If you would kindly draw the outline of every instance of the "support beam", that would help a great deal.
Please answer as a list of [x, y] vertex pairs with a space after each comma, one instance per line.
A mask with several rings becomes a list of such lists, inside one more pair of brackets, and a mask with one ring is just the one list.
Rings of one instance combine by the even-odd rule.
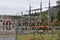
[[51, 19], [50, 14], [51, 14], [50, 11], [50, 0], [49, 0], [49, 4], [48, 13], [48, 27], [50, 28]]

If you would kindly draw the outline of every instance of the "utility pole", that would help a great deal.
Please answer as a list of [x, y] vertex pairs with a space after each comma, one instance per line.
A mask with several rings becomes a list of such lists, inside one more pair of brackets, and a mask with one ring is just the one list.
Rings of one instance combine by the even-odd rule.
[[[17, 40], [17, 22], [18, 22], [16, 18], [15, 21], [15, 26], [16, 24], [15, 29], [15, 40]], [[16, 16], [17, 18], [17, 14], [16, 12]]]
[[37, 16], [33, 17], [35, 18], [35, 33], [37, 33]]
[[[49, 4], [48, 13], [48, 29], [52, 27], [50, 26], [51, 22], [51, 14], [50, 16], [51, 13], [50, 4], [51, 6], [50, 1], [51, 0], [49, 0]], [[51, 29], [52, 31], [52, 40], [53, 40], [53, 28]]]
[[31, 27], [31, 4], [29, 4], [29, 11], [30, 23], [30, 29]]
[[49, 4], [48, 13], [48, 26], [50, 29], [50, 24], [51, 20], [50, 13], [51, 9], [50, 11], [50, 0], [49, 0]]
[[42, 20], [42, 0], [40, 2], [40, 22], [39, 20], [41, 26]]
[[21, 34], [23, 30], [23, 12], [21, 10]]

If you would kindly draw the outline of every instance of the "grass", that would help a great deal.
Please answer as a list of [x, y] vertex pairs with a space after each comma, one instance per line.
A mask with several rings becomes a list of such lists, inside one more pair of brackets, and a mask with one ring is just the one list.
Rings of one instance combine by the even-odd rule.
[[60, 30], [56, 30], [56, 33], [58, 36], [57, 40], [60, 40]]
[[[41, 34], [34, 34], [36, 35], [30, 34], [24, 35], [23, 33], [23, 35], [19, 35], [17, 36], [17, 40], [27, 40], [35, 38], [33, 39], [38, 40], [43, 40], [44, 39], [45, 40], [52, 40], [52, 35], [50, 34], [42, 34], [42, 37], [39, 35]], [[57, 34], [54, 34], [53, 36], [53, 40], [56, 40], [57, 38]], [[43, 39], [42, 38], [43, 37]]]
[[[30, 34], [18, 34], [17, 36], [17, 40], [33, 40], [31, 39], [36, 40], [60, 40], [60, 30], [56, 30], [56, 33], [52, 35], [54, 36], [51, 35], [53, 34], [42, 34], [42, 38], [40, 34], [34, 34], [36, 35]], [[14, 34], [4, 33], [6, 34], [1, 34], [0, 36], [10, 36], [13, 35], [12, 36], [16, 34]], [[53, 38], [52, 39], [52, 37], [53, 37]]]

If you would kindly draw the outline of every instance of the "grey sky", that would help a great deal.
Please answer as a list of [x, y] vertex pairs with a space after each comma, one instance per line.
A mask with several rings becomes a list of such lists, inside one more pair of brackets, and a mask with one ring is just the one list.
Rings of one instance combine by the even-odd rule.
[[[22, 11], [26, 14], [25, 10], [28, 10], [29, 4], [30, 3], [31, 3], [33, 10], [35, 8], [39, 8], [40, 4], [40, 0], [0, 0], [0, 14], [3, 15], [7, 14], [10, 15], [14, 15], [18, 12]], [[48, 1], [50, 0], [42, 0], [43, 4], [43, 8], [46, 7], [48, 7]], [[56, 0], [51, 0], [51, 6], [55, 6], [56, 4]]]

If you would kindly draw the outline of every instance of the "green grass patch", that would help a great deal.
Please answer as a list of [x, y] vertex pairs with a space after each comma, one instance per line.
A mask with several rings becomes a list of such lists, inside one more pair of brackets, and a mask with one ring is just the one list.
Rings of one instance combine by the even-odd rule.
[[[17, 36], [17, 40], [27, 40], [31, 39], [38, 40], [53, 40], [51, 39], [56, 40], [57, 38], [57, 34], [54, 34], [53, 36], [50, 34], [42, 34], [42, 36], [39, 34], [34, 34], [36, 35], [30, 34], [24, 35], [23, 33], [23, 35], [19, 35]], [[53, 38], [52, 39], [52, 37], [53, 37]]]

